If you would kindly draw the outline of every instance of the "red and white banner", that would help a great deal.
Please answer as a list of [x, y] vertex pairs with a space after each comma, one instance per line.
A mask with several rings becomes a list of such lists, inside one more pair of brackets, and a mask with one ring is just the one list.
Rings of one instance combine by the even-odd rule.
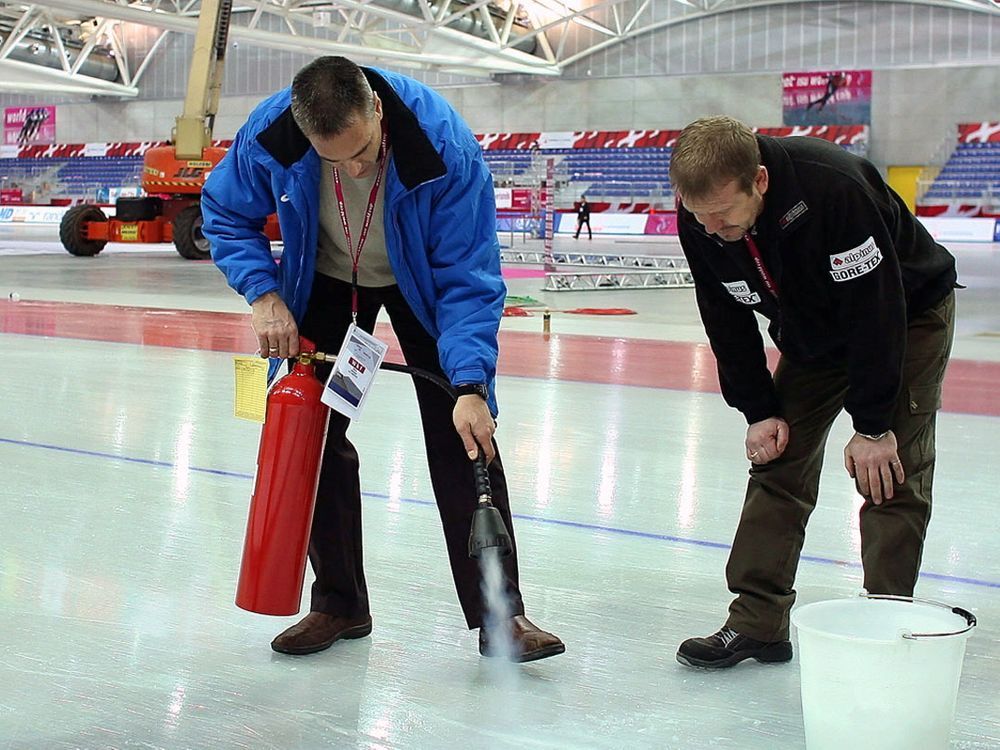
[[958, 125], [958, 141], [961, 143], [973, 143], [1000, 142], [1000, 122], [983, 122], [977, 123], [962, 124]]
[[768, 128], [754, 128], [755, 132], [765, 135], [777, 137], [802, 136], [809, 136], [824, 139], [842, 146], [859, 146], [867, 148], [869, 137], [869, 127], [865, 125], [814, 125], [810, 126], [791, 126]]
[[[477, 134], [476, 137], [484, 151], [513, 150], [623, 148], [672, 148], [681, 130], [631, 130], [627, 131], [585, 131], [550, 133], [499, 133]], [[845, 146], [867, 147], [869, 137], [868, 125], [814, 125], [810, 126], [789, 126], [754, 129], [761, 134], [780, 137], [791, 136], [810, 136], [824, 139]]]
[[488, 133], [475, 135], [483, 150], [536, 150], [540, 148], [538, 144], [541, 133]]
[[[170, 145], [169, 141], [145, 141], [139, 142], [91, 143], [67, 144], [40, 144], [24, 146], [7, 146], [3, 148], [2, 158], [37, 158], [120, 157], [141, 156], [150, 148]], [[213, 146], [228, 148], [231, 144], [232, 140], [214, 140]]]
[[4, 109], [3, 145], [13, 145], [22, 147], [37, 144], [51, 144], [55, 142], [56, 106], [8, 107]]
[[[477, 134], [476, 138], [484, 150], [535, 150], [547, 148], [631, 148], [672, 147], [681, 130], [647, 130], [643, 131], [584, 131], [561, 133], [505, 133]], [[118, 157], [141, 156], [148, 148], [171, 145], [166, 141], [62, 144], [7, 145], [2, 148], [2, 158], [39, 158]], [[846, 126], [814, 126], [759, 128], [754, 131], [762, 134], [780, 137], [806, 135], [824, 139], [841, 145], [868, 146], [868, 125], [850, 125]], [[231, 146], [232, 140], [215, 140], [212, 145], [225, 148]], [[960, 127], [977, 128], [981, 125]]]

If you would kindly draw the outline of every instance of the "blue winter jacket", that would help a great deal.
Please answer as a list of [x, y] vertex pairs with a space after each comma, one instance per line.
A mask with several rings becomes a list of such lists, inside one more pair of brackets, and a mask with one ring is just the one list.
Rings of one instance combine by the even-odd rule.
[[[498, 352], [497, 336], [506, 290], [501, 275], [492, 177], [471, 131], [441, 95], [411, 78], [372, 68], [362, 70], [381, 101], [393, 152], [385, 176], [384, 225], [388, 256], [400, 290], [420, 322], [437, 342], [442, 369], [452, 383], [490, 383], [490, 409], [497, 414], [493, 388]], [[266, 293], [277, 291], [299, 324], [304, 319], [315, 270], [319, 217], [319, 180], [329, 176], [290, 112], [290, 89], [286, 89], [261, 102], [237, 134], [231, 149], [207, 179], [202, 195], [203, 231], [211, 244], [212, 257], [232, 287], [250, 303]], [[262, 231], [267, 216], [277, 211], [284, 247], [280, 265], [272, 259], [270, 244]]]

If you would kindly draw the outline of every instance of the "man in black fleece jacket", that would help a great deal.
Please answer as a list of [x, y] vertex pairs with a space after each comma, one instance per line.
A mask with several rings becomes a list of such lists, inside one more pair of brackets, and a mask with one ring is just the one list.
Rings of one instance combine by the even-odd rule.
[[[864, 499], [860, 517], [865, 588], [871, 593], [911, 596], [916, 582], [931, 504], [935, 451], [935, 420], [954, 331], [955, 260], [935, 242], [869, 162], [825, 141], [806, 137], [774, 138], [756, 135], [743, 123], [724, 116], [700, 119], [684, 129], [673, 151], [670, 175], [679, 198], [678, 233], [694, 278], [697, 303], [717, 362], [723, 397], [747, 418], [746, 454], [751, 466], [745, 502], [727, 568], [728, 587], [735, 594], [725, 626], [712, 636], [685, 640], [676, 656], [682, 664], [705, 668], [729, 667], [749, 657], [765, 663], [790, 660], [789, 613], [795, 598], [794, 581], [808, 517], [815, 506], [825, 444], [832, 422], [843, 408], [852, 417], [855, 433], [844, 450], [844, 465]], [[754, 312], [765, 316], [781, 358], [772, 377]]]

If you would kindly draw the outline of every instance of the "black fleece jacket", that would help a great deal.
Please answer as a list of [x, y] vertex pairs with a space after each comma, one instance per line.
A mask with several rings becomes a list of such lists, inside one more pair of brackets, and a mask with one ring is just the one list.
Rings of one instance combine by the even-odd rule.
[[752, 235], [780, 297], [771, 296], [743, 241], [730, 243], [708, 234], [689, 211], [679, 207], [678, 225], [681, 243], [694, 277], [698, 307], [717, 361], [724, 399], [751, 423], [781, 414], [754, 312], [770, 319], [769, 333], [783, 356], [799, 363], [846, 368], [849, 386], [844, 404], [858, 433], [874, 434], [889, 429], [900, 387], [908, 321], [942, 300], [957, 285], [953, 255], [934, 241], [870, 162], [826, 141], [807, 137], [776, 138], [758, 135], [762, 161], [770, 176], [762, 210]]

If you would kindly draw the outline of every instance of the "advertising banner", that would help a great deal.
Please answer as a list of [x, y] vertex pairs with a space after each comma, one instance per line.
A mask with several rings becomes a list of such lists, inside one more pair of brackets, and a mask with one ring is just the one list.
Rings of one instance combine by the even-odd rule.
[[539, 148], [546, 149], [568, 149], [573, 148], [576, 137], [575, 132], [544, 132], [539, 135], [537, 144]]
[[20, 223], [31, 224], [60, 224], [64, 214], [69, 210], [70, 206], [51, 206], [9, 205], [0, 207], [0, 224]]
[[920, 216], [919, 219], [935, 240], [942, 242], [995, 242], [996, 228], [1000, 222], [992, 218], [984, 217], [967, 218], [951, 217], [930, 217]]
[[[635, 213], [631, 214], [599, 212], [591, 214], [591, 227], [594, 235], [614, 234], [623, 235], [644, 235], [647, 223], [648, 215]], [[559, 218], [556, 230], [556, 234], [573, 234], [576, 230], [576, 215], [569, 213], [558, 213]]]
[[521, 213], [527, 213], [531, 211], [532, 191], [530, 188], [504, 188], [494, 187], [496, 206], [497, 210], [502, 212], [511, 211]]
[[842, 70], [838, 71], [784, 73], [783, 78], [783, 109], [784, 125], [789, 126], [856, 124], [870, 124], [871, 118], [872, 75], [871, 70]]
[[11, 107], [5, 108], [3, 145], [27, 146], [37, 144], [55, 144], [56, 106], [34, 106], [32, 107]]
[[676, 212], [667, 212], [648, 215], [644, 234], [649, 235], [672, 235], [676, 236], [678, 233]]

